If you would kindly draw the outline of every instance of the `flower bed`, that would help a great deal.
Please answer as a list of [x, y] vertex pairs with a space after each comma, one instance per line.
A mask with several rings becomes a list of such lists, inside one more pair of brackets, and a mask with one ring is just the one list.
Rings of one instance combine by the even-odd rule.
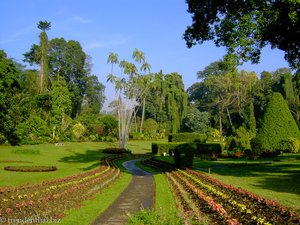
[[102, 161], [99, 167], [91, 171], [49, 181], [44, 181], [40, 183], [32, 185], [27, 184], [16, 187], [6, 187], [4, 188], [0, 187], [0, 218], [11, 218], [18, 219], [42, 217], [47, 218], [58, 219], [64, 216], [64, 212], [70, 208], [79, 207], [82, 202], [83, 201], [90, 198], [100, 190], [107, 186], [118, 177], [120, 170], [114, 167], [114, 160], [117, 158], [107, 158], [106, 160]]
[[[177, 201], [178, 207], [180, 211], [179, 215], [188, 221], [187, 224], [201, 223], [203, 217], [203, 213], [209, 217], [209, 224], [228, 224], [232, 225], [239, 224], [261, 224], [265, 225], [282, 224], [300, 224], [300, 215], [292, 209], [282, 206], [275, 201], [266, 199], [260, 196], [258, 196], [246, 190], [226, 184], [201, 172], [185, 169], [187, 170], [174, 170], [165, 173], [173, 191]], [[146, 162], [148, 166], [152, 164], [157, 167], [158, 163], [152, 163], [150, 160]], [[194, 216], [188, 216], [192, 214]]]
[[[266, 225], [277, 224], [300, 224], [300, 215], [298, 215], [292, 210], [280, 205], [274, 201], [268, 200], [242, 189], [237, 188], [230, 185], [225, 184], [202, 173], [190, 170], [177, 170], [167, 173], [168, 180], [176, 180], [186, 192], [190, 194], [190, 199], [194, 200], [201, 210], [211, 215], [212, 223], [227, 224], [262, 224]], [[174, 181], [170, 182], [174, 187]], [[198, 198], [194, 198], [196, 194]], [[178, 190], [178, 185], [176, 187]]]
[[54, 166], [6, 166], [8, 167], [4, 167], [4, 170], [10, 171], [21, 172], [46, 172], [55, 171], [58, 169]]

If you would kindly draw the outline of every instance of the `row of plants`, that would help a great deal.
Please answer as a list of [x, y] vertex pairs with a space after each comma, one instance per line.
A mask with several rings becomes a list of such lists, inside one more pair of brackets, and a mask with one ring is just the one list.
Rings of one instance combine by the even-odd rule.
[[[225, 184], [200, 172], [190, 170], [176, 170], [166, 173], [167, 176], [173, 189], [176, 194], [179, 204], [184, 206], [182, 208], [184, 212], [192, 210], [194, 215], [200, 215], [204, 213], [209, 216], [211, 220], [210, 224], [255, 224], [262, 224], [266, 225], [277, 224], [299, 224], [300, 220], [300, 215], [294, 212], [293, 210], [283, 206], [272, 200], [269, 200], [251, 193], [248, 191]], [[201, 221], [202, 217], [201, 216], [197, 216], [189, 219]]]
[[9, 218], [17, 219], [32, 218], [40, 217], [38, 218], [46, 218], [59, 219], [63, 217], [66, 210], [73, 208], [80, 207], [83, 201], [91, 198], [102, 189], [106, 187], [116, 179], [120, 175], [120, 170], [114, 166], [114, 161], [119, 158], [115, 157], [110, 157], [101, 161], [100, 166], [93, 170], [53, 180], [45, 181], [35, 184], [29, 184], [12, 187], [0, 187], [0, 217], [5, 218], [7, 222]]

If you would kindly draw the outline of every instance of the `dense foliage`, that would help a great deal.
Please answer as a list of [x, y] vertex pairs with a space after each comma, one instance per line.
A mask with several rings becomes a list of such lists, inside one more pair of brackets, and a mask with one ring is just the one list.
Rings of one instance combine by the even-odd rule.
[[12, 59], [9, 59], [4, 51], [0, 50], [0, 131], [8, 141], [12, 144], [17, 144], [19, 141], [15, 131], [17, 121], [14, 120], [14, 112], [17, 108], [17, 104], [15, 100], [17, 94], [20, 87], [19, 80], [20, 71]]
[[193, 20], [192, 25], [188, 26], [183, 37], [187, 41], [188, 48], [198, 43], [202, 44], [204, 41], [213, 40], [217, 46], [225, 46], [229, 55], [234, 55], [235, 59], [239, 61], [246, 61], [250, 60], [255, 63], [259, 63], [261, 49], [268, 44], [273, 48], [282, 49], [285, 53], [285, 57], [292, 67], [299, 68], [300, 64], [299, 40], [300, 30], [299, 31], [300, 23], [300, 2], [296, 0], [289, 0], [267, 1], [269, 0], [240, 1], [228, 0], [224, 1], [202, 0], [187, 0], [188, 8], [188, 12], [193, 15]]
[[280, 93], [275, 92], [271, 98], [269, 103], [267, 104], [266, 109], [264, 115], [262, 119], [261, 126], [255, 139], [253, 140], [254, 150], [259, 151], [265, 152], [274, 151], [288, 151], [292, 150], [289, 142], [289, 138], [294, 138], [300, 140], [300, 134], [299, 129], [292, 116], [287, 104]]

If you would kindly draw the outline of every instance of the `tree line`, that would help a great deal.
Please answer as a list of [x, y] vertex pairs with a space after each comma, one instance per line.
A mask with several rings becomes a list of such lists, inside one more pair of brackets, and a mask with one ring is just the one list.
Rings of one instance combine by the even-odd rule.
[[282, 126], [289, 124], [296, 131], [285, 138], [284, 142], [296, 145], [299, 138], [300, 108], [299, 92], [300, 86], [299, 73], [295, 72], [288, 68], [280, 68], [274, 72], [264, 71], [259, 76], [254, 72], [238, 71], [237, 66], [226, 60], [221, 60], [210, 64], [204, 70], [197, 73], [199, 80], [185, 91], [181, 74], [175, 73], [165, 74], [161, 71], [156, 73], [151, 72], [151, 67], [142, 51], [135, 49], [132, 54], [131, 60], [119, 60], [117, 53], [109, 53], [107, 63], [111, 64], [111, 71], [107, 77], [107, 82], [113, 82], [118, 98], [110, 104], [111, 112], [107, 114], [100, 114], [105, 99], [104, 92], [105, 87], [91, 71], [91, 58], [83, 51], [79, 42], [62, 38], [48, 39], [46, 31], [50, 29], [51, 23], [44, 21], [40, 21], [37, 26], [41, 30], [39, 44], [33, 44], [29, 51], [24, 54], [24, 61], [39, 67], [39, 69], [28, 69], [8, 57], [4, 51], [0, 51], [0, 74], [1, 78], [0, 89], [0, 143], [8, 142], [14, 144], [39, 143], [65, 141], [120, 141], [120, 147], [125, 148], [127, 141], [130, 137], [136, 139], [151, 139], [164, 138], [168, 133], [187, 132], [207, 133], [213, 140], [222, 140], [226, 137], [235, 137], [242, 149], [250, 149], [252, 144], [266, 149], [274, 147], [262, 147], [264, 137], [260, 137], [266, 127], [272, 127], [277, 128], [271, 124], [281, 122], [274, 120], [269, 124], [266, 114], [273, 112], [271, 103], [280, 102], [277, 108], [282, 108], [286, 115], [274, 115], [285, 119], [287, 114], [291, 114]]

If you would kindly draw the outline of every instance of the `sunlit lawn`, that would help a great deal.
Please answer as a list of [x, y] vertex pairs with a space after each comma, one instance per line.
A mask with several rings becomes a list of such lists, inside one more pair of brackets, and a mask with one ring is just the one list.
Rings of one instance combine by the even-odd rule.
[[[56, 146], [53, 144], [29, 145], [19, 146], [0, 146], [0, 186], [12, 186], [29, 183], [31, 184], [39, 182], [43, 180], [48, 180], [80, 173], [94, 168], [99, 165], [100, 159], [108, 155], [103, 153], [102, 154], [103, 149], [110, 147], [114, 147], [118, 146], [118, 143], [90, 142], [86, 142], [82, 143], [64, 143], [63, 146]], [[56, 166], [58, 170], [51, 172], [13, 172], [4, 170], [4, 167], [9, 166], [30, 166]], [[135, 141], [133, 142], [129, 142], [127, 147], [134, 153], [143, 154], [150, 152], [151, 146], [151, 142], [143, 141]]]

